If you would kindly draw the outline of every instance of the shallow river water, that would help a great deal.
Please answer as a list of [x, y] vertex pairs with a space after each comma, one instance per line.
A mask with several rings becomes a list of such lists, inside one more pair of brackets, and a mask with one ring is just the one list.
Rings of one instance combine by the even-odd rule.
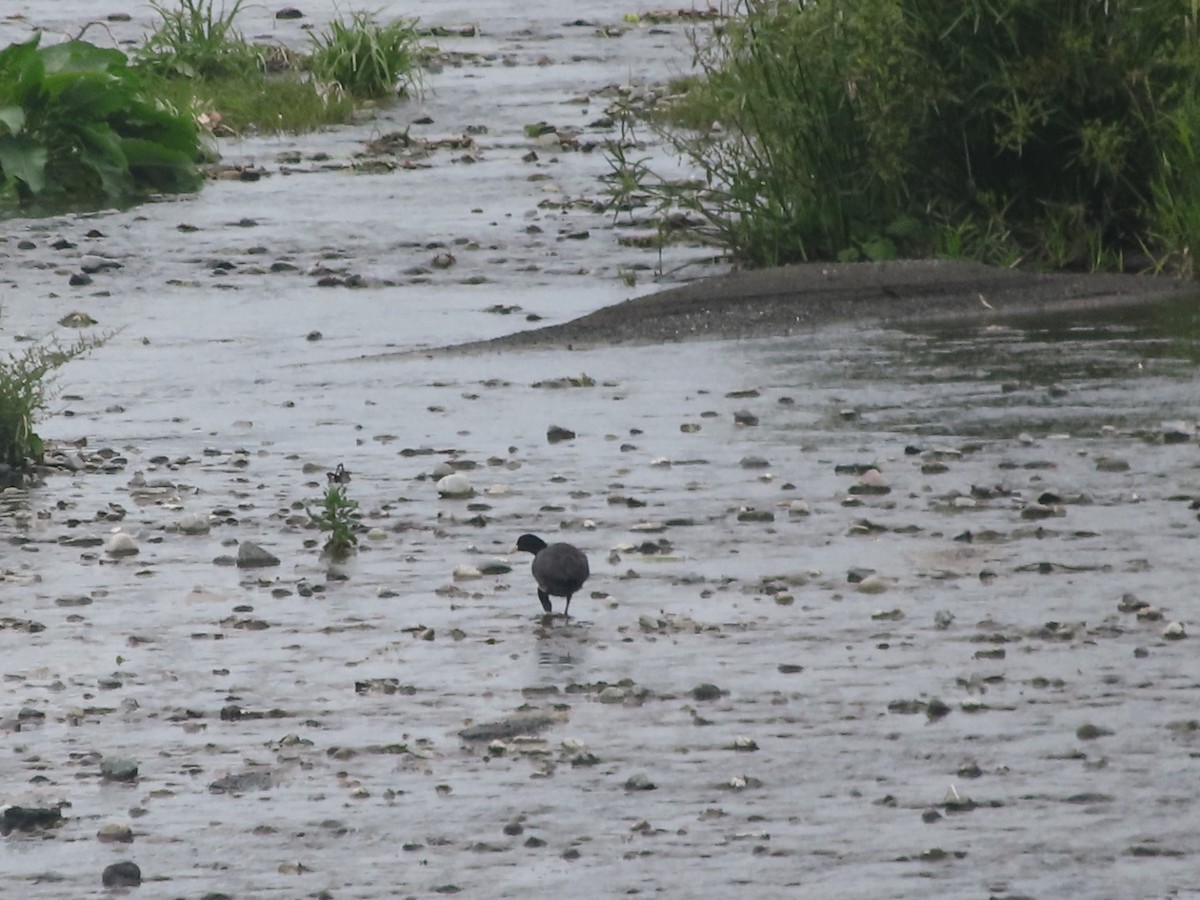
[[[231, 139], [223, 155], [268, 169], [260, 182], [213, 182], [199, 195], [122, 212], [0, 224], [0, 341], [49, 335], [67, 312], [87, 311], [109, 343], [64, 369], [44, 437], [88, 443], [34, 489], [0, 494], [0, 805], [63, 808], [61, 826], [0, 837], [0, 895], [26, 898], [105, 897], [100, 871], [121, 858], [140, 865], [144, 898], [471, 897], [1200, 897], [1200, 672], [1195, 661], [1200, 327], [1194, 302], [1121, 317], [1016, 323], [985, 329], [869, 329], [845, 325], [785, 338], [598, 349], [380, 356], [531, 328], [528, 312], [557, 322], [652, 289], [658, 255], [618, 245], [610, 217], [574, 201], [598, 197], [602, 154], [532, 149], [521, 126], [540, 119], [587, 126], [606, 102], [567, 103], [607, 86], [665, 77], [688, 62], [684, 25], [597, 37], [596, 26], [619, 26], [629, 7], [597, 1], [481, 18], [478, 7], [428, 3], [387, 8], [445, 26], [479, 22], [482, 36], [452, 43], [484, 58], [430, 77], [430, 95], [360, 126], [308, 137]], [[437, 150], [429, 168], [367, 175], [345, 167], [366, 141], [429, 114], [428, 137], [485, 124], [474, 163]], [[526, 558], [508, 551], [525, 530], [573, 541], [590, 555], [592, 576], [567, 619], [541, 616]], [[330, 565], [305, 514], [341, 462], [369, 529], [348, 562]], [[478, 491], [472, 499], [439, 499], [432, 474], [442, 462], [459, 467]], [[278, 556], [279, 566], [247, 570], [227, 564], [246, 541]], [[124, 266], [69, 287], [83, 254], [110, 256]], [[678, 246], [662, 265], [694, 277], [707, 250]], [[60, 31], [87, 21], [91, 4], [57, 4]], [[28, 20], [5, 20], [4, 39], [25, 34], [42, 4], [18, 3]], [[134, 539], [137, 555], [114, 557], [104, 547], [116, 530]], [[136, 760], [134, 780], [103, 778], [103, 762]], [[128, 826], [132, 843], [100, 840], [106, 826]], [[447, 248], [458, 260], [449, 270], [428, 265]], [[363, 286], [318, 286], [331, 272]], [[576, 436], [550, 443], [551, 425]]]

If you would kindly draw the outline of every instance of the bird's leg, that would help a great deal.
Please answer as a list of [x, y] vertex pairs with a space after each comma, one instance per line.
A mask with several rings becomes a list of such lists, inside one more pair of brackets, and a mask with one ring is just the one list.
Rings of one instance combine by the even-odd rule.
[[547, 592], [538, 588], [538, 597], [544, 610], [548, 613], [552, 611], [552, 606], [550, 598]]
[[564, 610], [564, 618], [569, 618], [569, 607], [571, 600], [571, 596], [566, 597], [566, 604]]

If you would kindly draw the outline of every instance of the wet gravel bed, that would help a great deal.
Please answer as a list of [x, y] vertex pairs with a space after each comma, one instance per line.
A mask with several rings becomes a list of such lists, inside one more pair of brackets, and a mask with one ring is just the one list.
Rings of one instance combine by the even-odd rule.
[[[0, 584], [10, 805], [61, 812], [63, 820], [11, 831], [7, 884], [27, 897], [100, 894], [100, 869], [128, 856], [161, 896], [406, 896], [567, 892], [589, 877], [604, 895], [636, 891], [683, 897], [706, 891], [782, 896], [801, 889], [845, 895], [1155, 896], [1194, 890], [1195, 680], [1190, 662], [1200, 460], [1188, 420], [1167, 419], [1194, 401], [1194, 362], [1168, 352], [1171, 340], [1100, 328], [1069, 338], [1015, 329], [937, 335], [836, 329], [789, 339], [323, 366], [333, 404], [300, 404], [286, 428], [250, 422], [197, 446], [187, 429], [106, 449], [62, 450], [43, 488], [5, 492], [6, 563]], [[568, 539], [590, 553], [593, 575], [566, 620], [541, 616], [525, 557], [507, 551], [525, 529]], [[302, 509], [318, 496], [335, 447], [364, 513], [361, 551], [343, 566], [324, 562]], [[131, 430], [137, 414], [94, 411], [81, 415], [91, 433]], [[450, 468], [472, 482], [474, 497], [439, 499], [436, 478]], [[280, 565], [239, 569], [234, 560], [248, 541], [265, 547]], [[325, 455], [309, 450], [305, 433], [325, 432]], [[280, 389], [273, 376], [247, 406]], [[555, 425], [576, 435], [550, 443]]]
[[983, 324], [1044, 315], [1084, 314], [1101, 310], [1152, 305], [1175, 299], [1196, 298], [1196, 288], [1186, 280], [1165, 276], [1026, 272], [952, 260], [902, 260], [887, 262], [843, 264], [819, 263], [728, 273], [628, 300], [566, 322], [473, 343], [457, 349], [478, 350], [547, 346], [581, 347], [622, 343], [656, 343], [693, 339], [737, 339], [778, 336], [829, 324], [851, 322], [861, 325], [897, 325], [905, 322]]

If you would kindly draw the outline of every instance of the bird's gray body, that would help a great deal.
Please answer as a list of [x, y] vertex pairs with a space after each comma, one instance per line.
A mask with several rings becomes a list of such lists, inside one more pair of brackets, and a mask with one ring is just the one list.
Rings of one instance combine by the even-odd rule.
[[562, 542], [550, 544], [533, 535], [522, 535], [517, 544], [519, 550], [533, 553], [532, 572], [538, 587], [538, 596], [545, 612], [552, 612], [551, 596], [564, 597], [567, 602], [563, 612], [568, 615], [571, 597], [579, 590], [590, 575], [587, 557], [582, 551], [572, 545]]

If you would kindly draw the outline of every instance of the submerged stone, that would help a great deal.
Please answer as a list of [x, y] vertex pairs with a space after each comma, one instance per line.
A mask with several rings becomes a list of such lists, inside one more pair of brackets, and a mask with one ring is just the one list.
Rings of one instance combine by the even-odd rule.
[[139, 866], [131, 861], [125, 860], [107, 866], [102, 872], [102, 884], [107, 887], [133, 887], [140, 886], [142, 882], [142, 874]]

